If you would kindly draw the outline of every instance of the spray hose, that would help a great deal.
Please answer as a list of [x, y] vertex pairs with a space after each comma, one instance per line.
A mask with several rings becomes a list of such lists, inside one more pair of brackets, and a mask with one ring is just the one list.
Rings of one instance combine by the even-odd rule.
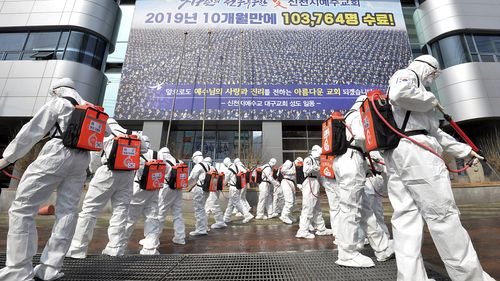
[[4, 173], [3, 174], [12, 179], [19, 181], [22, 180], [18, 177], [14, 176], [5, 170], [5, 168], [7, 168], [9, 166], [13, 164], [10, 164], [6, 167], [5, 167], [2, 169], [0, 170]]
[[[459, 173], [464, 171], [468, 169], [472, 164], [473, 158], [467, 162], [463, 168], [456, 170], [449, 168], [442, 156], [440, 155], [430, 147], [407, 136], [402, 133], [398, 130], [391, 126], [388, 121], [384, 118], [378, 110], [376, 106], [375, 101], [376, 100], [372, 99], [369, 101], [371, 102], [375, 112], [377, 115], [384, 123], [388, 128], [400, 137], [408, 140], [426, 150], [433, 154], [437, 157], [441, 159], [444, 163], [447, 169], [451, 172], [455, 173]], [[374, 94], [374, 98], [375, 96], [381, 96], [378, 94]]]

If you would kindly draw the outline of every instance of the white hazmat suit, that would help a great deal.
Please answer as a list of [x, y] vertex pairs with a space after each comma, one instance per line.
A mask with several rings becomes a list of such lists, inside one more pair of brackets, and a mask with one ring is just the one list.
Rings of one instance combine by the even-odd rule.
[[296, 221], [292, 214], [295, 203], [296, 182], [296, 178], [295, 176], [296, 172], [294, 163], [288, 160], [282, 165], [281, 171], [283, 178], [280, 185], [282, 189], [284, 200], [284, 205], [281, 212], [280, 220], [287, 224], [291, 224]]
[[[240, 192], [240, 195], [241, 203], [244, 209], [245, 209], [249, 212], [251, 209], [252, 208], [249, 203], [246, 197], [247, 190], [250, 186], [250, 184], [248, 181], [246, 185]], [[249, 169], [243, 165], [243, 164], [239, 158], [235, 158], [234, 162], [235, 164], [241, 166], [243, 170], [244, 169], [248, 171]]]
[[[205, 209], [207, 216], [207, 220], [210, 213], [213, 213], [215, 221], [216, 222], [209, 227], [212, 229], [219, 229], [227, 227], [226, 223], [224, 221], [224, 216], [222, 210], [220, 206], [220, 195], [222, 191], [218, 190], [214, 192], [210, 192], [205, 204]], [[211, 165], [212, 161], [211, 157], [207, 157], [202, 161], [209, 165], [211, 171], [217, 169]]]
[[352, 141], [350, 146], [344, 154], [336, 156], [334, 160], [334, 172], [339, 187], [340, 207], [340, 212], [337, 217], [339, 221], [335, 243], [338, 246], [339, 254], [338, 260], [335, 262], [340, 265], [354, 267], [371, 267], [375, 265], [370, 258], [360, 253], [357, 248], [359, 242], [359, 227], [366, 233], [371, 246], [375, 252], [378, 261], [385, 261], [393, 256], [393, 252], [386, 234], [378, 225], [372, 210], [363, 199], [367, 168], [364, 157], [364, 132], [362, 127], [360, 114], [358, 110], [361, 104], [366, 98], [366, 96], [360, 96], [346, 116], [345, 120], [347, 141]]
[[225, 158], [223, 161], [224, 166], [227, 168], [227, 172], [225, 174], [224, 185], [229, 185], [229, 198], [228, 202], [227, 207], [224, 214], [224, 221], [227, 223], [231, 222], [231, 216], [233, 212], [233, 209], [237, 209], [244, 217], [242, 223], [246, 223], [253, 219], [254, 217], [249, 211], [242, 206], [241, 201], [240, 194], [240, 190], [236, 188], [237, 173], [242, 172], [247, 172], [244, 168], [236, 163], [232, 164], [230, 158]]
[[[394, 149], [386, 151], [383, 154], [388, 172], [388, 188], [390, 200], [394, 210], [392, 222], [398, 272], [397, 279], [419, 281], [428, 280], [421, 254], [422, 233], [425, 221], [440, 256], [452, 280], [493, 280], [482, 268], [467, 232], [461, 224], [452, 191], [448, 172], [443, 161], [420, 147], [405, 139], [401, 139], [398, 146]], [[425, 130], [425, 132], [414, 134], [412, 138], [427, 145], [440, 154], [445, 151], [458, 158], [469, 156], [479, 157], [468, 145], [458, 142], [452, 137], [441, 130], [433, 108], [439, 104], [434, 94], [426, 90], [424, 86], [429, 84], [439, 75], [439, 65], [436, 59], [428, 55], [417, 57], [406, 69], [397, 71], [389, 81], [390, 88], [389, 95], [396, 124], [401, 127], [407, 111], [411, 111], [405, 130], [409, 135], [411, 131]]]
[[257, 209], [256, 214], [256, 219], [267, 219], [271, 216], [272, 212], [272, 205], [273, 201], [272, 197], [273, 193], [275, 187], [279, 186], [279, 184], [273, 177], [273, 168], [277, 162], [275, 158], [271, 158], [268, 164], [262, 166], [262, 181], [259, 185], [259, 193]]
[[190, 173], [188, 181], [188, 187], [193, 187], [190, 192], [193, 192], [193, 202], [195, 218], [195, 230], [189, 233], [190, 236], [206, 235], [208, 230], [208, 220], [207, 215], [205, 209], [205, 204], [209, 194], [203, 191], [202, 186], [206, 176], [206, 173], [210, 171], [210, 167], [207, 163], [203, 163], [203, 157], [201, 151], [197, 151], [193, 154], [192, 159], [194, 165]]
[[[112, 215], [109, 222], [108, 233], [108, 237], [109, 241], [102, 253], [103, 255], [118, 256], [124, 255], [124, 249], [126, 248], [125, 229], [127, 222], [128, 210], [133, 190], [134, 171], [112, 170], [107, 167], [107, 161], [112, 149], [114, 135], [118, 136], [127, 134], [127, 130], [122, 127], [114, 120], [110, 118], [108, 123], [113, 135], [105, 138], [104, 143], [104, 149], [105, 153], [102, 154], [102, 160], [103, 165], [98, 168], [90, 183], [83, 202], [82, 210], [79, 214], [76, 230], [69, 250], [65, 256], [78, 259], [86, 258], [89, 244], [92, 238], [98, 215], [102, 212], [107, 202], [111, 200], [112, 211]], [[148, 146], [147, 142], [141, 140], [141, 153], [147, 152]]]
[[296, 238], [301, 238], [312, 239], [316, 236], [308, 231], [311, 224], [316, 230], [316, 235], [332, 235], [332, 230], [326, 228], [321, 209], [319, 196], [320, 192], [320, 185], [318, 179], [320, 168], [319, 163], [319, 159], [322, 150], [320, 146], [316, 145], [312, 147], [310, 156], [306, 157], [303, 168], [304, 170], [305, 179], [302, 185], [302, 209], [299, 224], [299, 229], [296, 234]]
[[[129, 241], [137, 221], [143, 216], [145, 219], [143, 232], [145, 237], [138, 242], [142, 247], [140, 254], [143, 255], [154, 255], [159, 254], [158, 247], [160, 243], [158, 234], [159, 232], [158, 207], [159, 189], [155, 190], [145, 190], [140, 188], [140, 181], [143, 174], [146, 161], [151, 161], [155, 159], [153, 150], [150, 150], [141, 157], [140, 168], [136, 172], [134, 181], [133, 192], [129, 208], [127, 222], [125, 230], [125, 237], [126, 241]], [[124, 244], [125, 248], [128, 244]], [[122, 250], [125, 252], [126, 248]]]
[[[43, 147], [35, 161], [28, 166], [21, 179], [13, 202], [9, 210], [9, 228], [7, 236], [6, 267], [0, 270], [0, 280], [9, 281], [17, 281], [32, 280], [35, 275], [39, 278], [46, 280], [54, 280], [63, 276], [61, 270], [65, 253], [69, 247], [75, 228], [77, 216], [77, 208], [86, 177], [86, 169], [90, 160], [89, 152], [65, 147], [60, 138], [52, 138]], [[73, 104], [69, 101], [60, 97], [71, 97], [81, 104], [85, 103], [76, 91], [74, 83], [71, 79], [63, 78], [54, 82], [51, 87], [52, 93], [55, 97], [48, 101], [20, 131], [3, 152], [2, 163], [13, 163], [22, 157], [39, 141], [50, 132], [54, 134], [56, 122], [64, 133], [67, 128], [69, 120], [74, 110]], [[52, 230], [52, 234], [47, 242], [40, 259], [40, 264], [33, 271], [32, 262], [32, 257], [36, 254], [38, 241], [35, 219], [35, 215], [42, 204], [48, 200], [54, 190], [57, 195], [55, 220]]]
[[174, 237], [172, 239], [173, 243], [184, 245], [185, 243], [185, 226], [183, 218], [183, 201], [182, 196], [183, 192], [182, 189], [171, 189], [168, 184], [169, 177], [172, 170], [172, 165], [176, 165], [180, 163], [170, 154], [169, 148], [165, 147], [160, 149], [158, 153], [159, 159], [164, 160], [167, 166], [165, 187], [159, 191], [158, 210], [158, 218], [160, 226], [157, 236], [160, 237], [165, 224], [168, 211], [171, 210], [173, 218]]

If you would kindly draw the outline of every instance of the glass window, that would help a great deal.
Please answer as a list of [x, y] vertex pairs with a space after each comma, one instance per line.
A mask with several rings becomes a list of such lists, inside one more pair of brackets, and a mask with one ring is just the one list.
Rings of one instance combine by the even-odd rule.
[[[25, 48], [24, 49], [24, 53], [22, 59], [25, 60], [36, 59], [32, 56], [40, 52], [54, 52], [56, 49], [60, 35], [60, 32], [31, 32], [28, 37]], [[51, 60], [52, 54], [46, 57]]]
[[495, 53], [494, 48], [492, 43], [493, 43], [489, 36], [478, 35], [474, 35], [474, 39], [476, 43], [479, 53]]
[[495, 62], [495, 57], [496, 56], [492, 55], [481, 54], [481, 61], [484, 62]]
[[19, 60], [19, 59], [21, 52], [7, 52], [7, 53], [4, 58], [6, 60]]
[[68, 45], [64, 57], [65, 60], [69, 60], [83, 63], [94, 67], [95, 68], [100, 69], [101, 68], [106, 46], [104, 42], [100, 39], [95, 36], [81, 32], [77, 31], [72, 31], [69, 37]]
[[303, 139], [283, 139], [283, 150], [307, 150], [307, 142], [305, 138]]
[[27, 37], [27, 33], [2, 33], [4, 34], [0, 34], [0, 51], [21, 51], [23, 48]]
[[443, 68], [445, 68], [464, 63], [472, 61], [468, 53], [465, 41], [465, 38], [462, 37], [462, 35], [455, 35], [443, 39], [439, 41], [440, 52], [443, 64]]

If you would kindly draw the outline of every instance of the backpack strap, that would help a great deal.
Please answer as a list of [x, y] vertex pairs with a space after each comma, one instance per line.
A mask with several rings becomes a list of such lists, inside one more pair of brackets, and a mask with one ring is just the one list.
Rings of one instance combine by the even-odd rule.
[[157, 160], [158, 158], [158, 152], [157, 151], [153, 151], [153, 159]]
[[74, 98], [66, 96], [62, 96], [62, 98], [67, 100], [73, 104], [73, 106], [76, 106], [80, 104], [74, 99]]
[[[62, 131], [58, 122], [56, 122], [55, 127], [56, 129], [52, 135], [51, 138], [57, 138], [62, 139], [63, 132]], [[80, 105], [79, 104], [74, 98], [65, 96], [60, 97], [68, 101], [74, 106]]]
[[164, 160], [172, 167], [174, 167], [174, 163], [173, 163], [169, 160]]
[[207, 172], [208, 174], [208, 169], [202, 164], [204, 163], [197, 163], [202, 166], [202, 167], [206, 174]]

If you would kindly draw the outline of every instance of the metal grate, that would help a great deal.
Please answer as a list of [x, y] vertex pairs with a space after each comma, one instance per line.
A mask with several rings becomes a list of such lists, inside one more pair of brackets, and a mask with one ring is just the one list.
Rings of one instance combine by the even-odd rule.
[[[97, 255], [91, 255], [82, 260], [70, 259], [65, 259], [63, 271], [66, 275], [60, 280], [85, 281], [127, 280], [131, 281], [148, 280], [268, 280], [337, 280], [348, 281], [369, 280], [392, 281], [396, 279], [396, 261], [376, 262], [375, 268], [354, 268], [338, 266], [334, 263], [337, 257], [337, 250], [329, 251], [293, 252], [265, 253], [175, 255], [166, 255], [150, 256], [130, 255], [122, 257], [112, 257]], [[448, 281], [448, 278], [437, 273], [429, 270], [428, 275], [438, 281]], [[5, 264], [5, 255], [0, 253], [0, 265]], [[365, 249], [364, 254], [373, 257], [373, 252]], [[34, 258], [34, 264], [38, 263], [39, 255]]]

